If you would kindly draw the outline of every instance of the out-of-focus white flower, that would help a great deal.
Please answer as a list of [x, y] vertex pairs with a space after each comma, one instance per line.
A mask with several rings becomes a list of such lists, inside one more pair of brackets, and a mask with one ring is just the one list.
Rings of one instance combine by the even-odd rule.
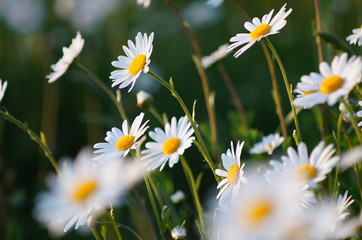
[[359, 145], [352, 148], [352, 149], [342, 153], [340, 163], [339, 162], [340, 170], [342, 171], [353, 166], [354, 165], [362, 161], [362, 146]]
[[153, 101], [153, 99], [152, 95], [142, 90], [140, 91], [136, 94], [137, 100], [137, 105], [142, 108], [147, 106], [147, 105]]
[[48, 227], [49, 231], [58, 235], [67, 231], [73, 227], [77, 229], [86, 223], [89, 216], [98, 216], [103, 208], [108, 208], [109, 204], [116, 205], [119, 203], [119, 198], [142, 177], [138, 162], [124, 161], [111, 161], [106, 164], [99, 164], [95, 165], [91, 160], [93, 157], [89, 148], [80, 152], [74, 162], [70, 161], [66, 162], [61, 166], [61, 170], [59, 175], [52, 175], [46, 180], [51, 191], [40, 194], [37, 199], [35, 211], [36, 218], [42, 223]]
[[49, 79], [47, 83], [51, 83], [55, 81], [59, 78], [66, 72], [70, 65], [78, 55], [79, 55], [83, 48], [84, 44], [84, 40], [81, 36], [80, 31], [79, 33], [78, 31], [76, 36], [72, 41], [71, 45], [67, 48], [68, 47], [63, 47], [63, 55], [56, 64], [51, 65], [51, 69], [54, 71], [45, 77]]
[[137, 0], [137, 4], [139, 5], [143, 5], [144, 8], [148, 8], [151, 2], [151, 0]]
[[173, 194], [170, 197], [171, 201], [175, 204], [177, 204], [183, 200], [184, 198], [185, 200], [185, 195], [183, 191], [179, 190], [177, 191]]
[[270, 134], [267, 136], [265, 136], [263, 137], [261, 142], [255, 144], [250, 151], [250, 153], [257, 154], [263, 153], [266, 152], [270, 155], [271, 155], [275, 148], [276, 148], [281, 145], [285, 138], [280, 136], [279, 132], [274, 134]]
[[[343, 102], [340, 102], [339, 106], [339, 110], [342, 114], [343, 120], [348, 123], [352, 122], [351, 121], [351, 116], [348, 111], [348, 110]], [[347, 102], [349, 101], [347, 100], [346, 100]]]
[[214, 51], [211, 55], [202, 57], [201, 61], [202, 63], [202, 65], [205, 69], [209, 67], [218, 61], [227, 56], [228, 52], [227, 51], [229, 44], [223, 44], [225, 45], [221, 45], [215, 52]]
[[185, 227], [183, 226], [177, 226], [173, 228], [171, 232], [171, 235], [174, 240], [181, 240], [186, 238], [187, 236], [187, 231]]
[[352, 30], [352, 34], [347, 37], [346, 39], [351, 45], [354, 44], [358, 44], [358, 46], [361, 46], [362, 44], [362, 25], [358, 28], [356, 28]]
[[192, 27], [196, 29], [200, 29], [212, 26], [218, 23], [223, 14], [222, 9], [220, 8], [215, 8], [205, 7], [205, 3], [200, 1], [190, 1], [190, 5], [189, 3], [182, 11], [183, 13], [185, 18]]
[[223, 0], [207, 0], [206, 4], [209, 6], [214, 7], [218, 7], [225, 1]]
[[0, 103], [3, 98], [7, 87], [7, 81], [6, 81], [2, 84], [1, 78], [0, 81]]

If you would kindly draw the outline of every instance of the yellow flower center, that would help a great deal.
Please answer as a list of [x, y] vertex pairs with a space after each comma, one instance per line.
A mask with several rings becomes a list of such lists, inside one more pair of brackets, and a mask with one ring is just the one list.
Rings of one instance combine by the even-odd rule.
[[253, 39], [257, 39], [262, 36], [266, 35], [270, 31], [271, 27], [270, 25], [264, 23], [257, 27], [251, 32], [250, 33], [250, 38]]
[[178, 148], [180, 144], [180, 139], [175, 137], [171, 138], [170, 138], [164, 142], [163, 147], [163, 152], [167, 155], [169, 155], [175, 152]]
[[342, 85], [344, 81], [344, 79], [336, 75], [332, 75], [332, 76], [325, 78], [322, 82], [320, 88], [320, 92], [324, 94], [328, 94], [333, 92], [340, 88]]
[[310, 165], [302, 165], [295, 171], [294, 176], [296, 179], [306, 181], [313, 179], [316, 175], [318, 170], [314, 167]]
[[303, 94], [303, 96], [306, 96], [312, 93], [315, 93], [317, 91], [315, 90], [306, 90]]
[[141, 54], [139, 55], [133, 59], [133, 60], [130, 64], [129, 69], [129, 73], [133, 75], [137, 75], [139, 71], [140, 71], [144, 68], [146, 61], [146, 56]]
[[134, 142], [135, 136], [130, 135], [126, 135], [118, 139], [118, 141], [116, 143], [116, 149], [119, 151], [124, 151], [128, 149], [132, 146]]
[[239, 173], [240, 169], [238, 165], [236, 164], [232, 165], [231, 164], [229, 171], [228, 170], [227, 180], [229, 184], [234, 185], [235, 185], [239, 177]]
[[269, 216], [272, 211], [272, 207], [270, 203], [265, 201], [258, 201], [253, 205], [252, 205], [250, 209], [247, 212], [247, 216], [248, 224], [251, 225], [256, 225]]
[[360, 27], [361, 31], [362, 29], [362, 24]]
[[97, 183], [93, 180], [87, 180], [78, 185], [75, 189], [72, 195], [73, 199], [78, 202], [86, 200], [97, 188]]

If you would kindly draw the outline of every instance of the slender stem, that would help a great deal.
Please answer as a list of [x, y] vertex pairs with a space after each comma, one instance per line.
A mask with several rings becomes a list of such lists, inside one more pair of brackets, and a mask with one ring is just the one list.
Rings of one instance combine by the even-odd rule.
[[241, 121], [245, 130], [247, 131], [248, 129], [248, 123], [245, 111], [240, 98], [237, 92], [233, 83], [230, 78], [230, 77], [222, 63], [218, 63], [217, 66], [218, 71], [225, 83], [230, 94], [232, 98], [233, 103], [235, 106], [235, 107], [239, 113]]
[[24, 123], [12, 116], [9, 112], [1, 110], [0, 111], [0, 115], [6, 120], [14, 124], [21, 129], [27, 133], [31, 139], [37, 143], [44, 153], [45, 155], [49, 160], [56, 172], [59, 174], [60, 171], [58, 166], [46, 142], [45, 138], [43, 139], [42, 139], [36, 134]]
[[[316, 24], [316, 28], [317, 32], [321, 32], [321, 23], [320, 14], [320, 10], [318, 2], [318, 0], [313, 0], [314, 4], [315, 12]], [[317, 35], [316, 38], [317, 49], [318, 53], [318, 57], [319, 63], [323, 62], [323, 54], [321, 40], [320, 36]]]
[[129, 231], [133, 234], [134, 234], [137, 239], [142, 240], [142, 239], [138, 233], [136, 231], [129, 227], [123, 224], [117, 223], [117, 226], [120, 227], [127, 229]]
[[99, 234], [95, 228], [91, 228], [91, 230], [96, 240], [102, 240], [101, 236]]
[[122, 238], [120, 232], [114, 219], [112, 215], [106, 210], [105, 213], [108, 218], [109, 219], [112, 226], [116, 234], [118, 240], [122, 240]]
[[206, 162], [208, 163], [212, 171], [217, 182], [218, 182], [218, 178], [216, 174], [215, 173], [215, 167], [213, 162], [208, 151], [200, 133], [194, 120], [187, 107], [180, 96], [178, 94], [175, 90], [173, 86], [172, 86], [160, 77], [151, 71], [149, 71], [148, 74], [160, 83], [170, 91], [175, 98], [176, 98], [187, 117], [190, 122], [192, 127], [194, 130], [197, 139], [200, 144], [201, 150], [203, 154], [205, 157]]
[[151, 104], [148, 108], [149, 112], [163, 125], [164, 125], [164, 121], [162, 117], [152, 105]]
[[117, 108], [123, 120], [127, 120], [127, 117], [125, 112], [120, 102], [118, 100], [117, 102], [117, 97], [115, 95], [104, 82], [99, 79], [98, 77], [85, 67], [81, 64], [78, 62], [76, 62], [76, 66], [81, 70], [95, 83], [106, 93], [115, 105]]
[[[180, 156], [182, 166], [189, 185], [194, 201], [195, 206], [199, 216], [200, 226], [201, 224], [201, 229], [204, 229], [205, 225], [204, 226], [204, 221], [203, 217], [204, 215], [202, 205], [201, 205], [197, 189], [195, 179], [192, 172], [190, 167], [187, 162], [183, 156]], [[202, 230], [201, 235], [201, 239], [205, 238], [204, 237], [204, 233]]]
[[354, 113], [351, 107], [343, 97], [341, 99], [342, 102], [345, 106], [350, 115], [352, 125], [358, 137], [360, 144], [362, 144], [362, 134], [360, 128], [358, 126], [357, 122], [355, 118]]
[[212, 144], [216, 155], [217, 153], [217, 133], [216, 120], [213, 108], [210, 102], [210, 94], [209, 85], [206, 73], [201, 63], [202, 56], [199, 44], [197, 39], [189, 24], [185, 20], [180, 12], [177, 8], [173, 3], [172, 0], [164, 0], [164, 3], [169, 7], [180, 22], [188, 37], [192, 45], [196, 55], [193, 59], [197, 68], [201, 81], [207, 110], [210, 123]]
[[289, 82], [286, 74], [285, 69], [279, 56], [277, 52], [267, 37], [266, 40], [268, 46], [276, 60], [278, 64], [282, 74], [285, 86], [288, 96], [289, 100], [293, 115], [296, 131], [297, 142], [297, 146], [302, 140], [301, 135], [298, 118], [297, 119], [297, 114], [295, 108], [293, 104], [293, 97], [291, 91]]

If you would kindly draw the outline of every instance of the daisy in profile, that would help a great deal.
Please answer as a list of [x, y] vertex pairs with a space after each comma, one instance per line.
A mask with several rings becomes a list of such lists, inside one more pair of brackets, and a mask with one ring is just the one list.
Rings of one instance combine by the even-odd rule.
[[361, 46], [362, 44], [362, 25], [358, 28], [356, 28], [352, 30], [352, 34], [347, 37], [346, 39], [351, 45], [354, 44], [358, 44], [358, 46]]
[[[353, 56], [348, 59], [347, 53], [344, 53], [339, 56], [335, 56], [330, 66], [325, 62], [323, 62], [319, 65], [320, 73], [313, 73], [300, 77], [305, 90], [303, 95], [300, 94], [293, 102], [295, 106], [300, 106], [305, 108], [309, 108], [315, 105], [327, 102], [330, 106], [336, 103], [339, 98], [342, 97], [347, 96], [354, 87], [361, 81], [362, 71], [362, 61], [360, 57]], [[299, 89], [301, 89], [301, 85], [299, 85]], [[308, 84], [308, 87], [304, 86]]]
[[67, 48], [68, 47], [63, 47], [63, 55], [56, 64], [51, 65], [51, 69], [54, 71], [45, 77], [49, 79], [47, 83], [51, 83], [55, 81], [59, 78], [66, 72], [70, 65], [78, 55], [79, 55], [83, 48], [84, 44], [84, 40], [81, 35], [78, 31], [76, 36], [72, 41], [71, 45]]
[[275, 148], [276, 148], [281, 145], [285, 138], [280, 136], [279, 132], [274, 134], [270, 134], [267, 136], [265, 136], [263, 137], [261, 142], [255, 144], [250, 151], [250, 153], [254, 154], [258, 154], [266, 152], [270, 155], [271, 155]]
[[202, 57], [201, 61], [202, 65], [205, 69], [209, 67], [215, 63], [228, 55], [228, 51], [227, 51], [229, 44], [223, 44], [225, 45], [221, 45], [215, 52], [214, 51], [211, 55]]
[[6, 81], [2, 84], [1, 78], [0, 81], [0, 103], [3, 98], [7, 87], [7, 81]]
[[74, 162], [70, 161], [64, 162], [59, 175], [52, 175], [47, 179], [47, 183], [50, 189], [49, 192], [43, 192], [37, 197], [36, 206], [34, 213], [36, 218], [48, 228], [50, 232], [59, 235], [74, 227], [76, 229], [85, 224], [89, 216], [95, 217], [102, 213], [110, 204], [115, 205], [119, 203], [119, 197], [121, 196], [142, 177], [141, 170], [135, 164], [135, 162], [111, 161], [106, 164], [99, 164], [95, 165], [91, 160], [93, 156], [89, 148], [80, 152]]
[[145, 145], [147, 149], [140, 152], [145, 155], [140, 159], [145, 161], [145, 165], [148, 170], [153, 170], [159, 167], [161, 172], [167, 162], [170, 168], [179, 161], [179, 155], [182, 155], [186, 149], [190, 147], [194, 139], [192, 135], [194, 131], [191, 125], [186, 116], [184, 116], [177, 121], [175, 117], [171, 118], [171, 123], [166, 123], [165, 127], [165, 131], [157, 127], [154, 131], [150, 131], [149, 136], [156, 142], [149, 142]]
[[226, 206], [230, 204], [238, 195], [240, 188], [241, 184], [246, 184], [248, 180], [244, 177], [244, 173], [243, 169], [246, 163], [241, 164], [240, 161], [242, 149], [245, 142], [240, 143], [239, 140], [236, 146], [236, 150], [234, 150], [233, 142], [231, 142], [231, 148], [227, 150], [226, 155], [224, 152], [221, 157], [223, 166], [225, 170], [220, 169], [216, 169], [215, 172], [217, 175], [225, 178], [218, 184], [217, 189], [221, 188], [216, 198], [219, 199], [219, 206]]
[[309, 156], [305, 143], [301, 142], [298, 146], [298, 151], [296, 151], [291, 147], [287, 148], [288, 156], [282, 156], [282, 162], [275, 161], [271, 161], [270, 164], [274, 167], [273, 171], [268, 172], [268, 177], [269, 179], [273, 178], [273, 174], [278, 175], [285, 174], [296, 181], [308, 184], [310, 187], [315, 188], [318, 186], [315, 184], [325, 179], [327, 174], [332, 170], [339, 160], [339, 156], [331, 157], [335, 152], [332, 143], [324, 148], [324, 142], [320, 142], [313, 150]]
[[137, 0], [137, 4], [139, 5], [143, 5], [144, 8], [148, 8], [151, 2], [151, 0]]
[[94, 161], [112, 159], [120, 157], [124, 157], [128, 154], [131, 149], [136, 149], [138, 142], [139, 138], [143, 135], [148, 128], [147, 124], [148, 120], [142, 124], [144, 113], [137, 116], [131, 125], [130, 130], [129, 128], [127, 120], [124, 120], [122, 126], [122, 130], [118, 129], [119, 128], [113, 127], [110, 132], [109, 130], [105, 138], [106, 142], [98, 143], [94, 145], [94, 148], [97, 149], [94, 153], [101, 153], [92, 160], [96, 160]]
[[287, 21], [284, 19], [292, 12], [292, 8], [286, 11], [286, 3], [272, 19], [273, 12], [274, 14], [274, 9], [270, 11], [270, 13], [263, 16], [261, 20], [255, 16], [251, 22], [245, 22], [244, 27], [251, 33], [240, 33], [230, 39], [231, 44], [228, 51], [230, 51], [242, 45], [246, 44], [234, 54], [234, 57], [237, 58], [248, 49], [257, 42], [266, 37], [270, 35], [276, 34], [285, 26]]
[[145, 73], [149, 72], [150, 57], [153, 47], [152, 43], [153, 41], [154, 35], [152, 32], [148, 38], [146, 32], [142, 37], [142, 33], [138, 33], [135, 39], [135, 44], [129, 40], [128, 43], [128, 47], [122, 46], [126, 56], [119, 56], [117, 61], [112, 61], [112, 66], [121, 69], [111, 72], [110, 78], [113, 82], [112, 87], [119, 85], [119, 89], [121, 89], [131, 85], [129, 92], [131, 91], [137, 79], [140, 75], [142, 71]]

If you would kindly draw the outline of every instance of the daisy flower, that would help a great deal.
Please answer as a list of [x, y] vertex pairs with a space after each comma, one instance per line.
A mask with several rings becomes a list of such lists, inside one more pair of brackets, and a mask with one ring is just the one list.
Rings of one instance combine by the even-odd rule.
[[258, 154], [266, 152], [270, 155], [271, 155], [274, 149], [281, 145], [285, 138], [280, 136], [279, 133], [274, 133], [276, 134], [270, 134], [267, 136], [265, 136], [263, 137], [261, 142], [255, 144], [250, 151], [250, 153], [254, 154]]
[[309, 108], [315, 105], [327, 102], [330, 106], [336, 103], [336, 102], [340, 97], [347, 96], [352, 89], [361, 81], [362, 71], [362, 61], [360, 57], [353, 56], [348, 59], [347, 53], [344, 53], [339, 56], [335, 56], [330, 66], [325, 62], [323, 62], [319, 65], [320, 73], [312, 73], [309, 75], [305, 75], [301, 77], [301, 84], [297, 88], [301, 89], [301, 85], [303, 84], [305, 90], [302, 96], [301, 93], [293, 102], [295, 106], [300, 106], [305, 108]]
[[139, 5], [143, 5], [144, 8], [148, 8], [151, 2], [151, 0], [137, 0], [137, 4]]
[[318, 186], [315, 184], [325, 179], [327, 174], [330, 172], [337, 163], [339, 159], [339, 156], [332, 157], [335, 151], [332, 144], [324, 147], [324, 142], [320, 142], [313, 150], [310, 156], [308, 156], [308, 152], [305, 143], [301, 142], [298, 146], [298, 152], [291, 147], [287, 148], [288, 156], [282, 156], [282, 162], [272, 161], [269, 163], [274, 167], [273, 171], [268, 172], [269, 178], [272, 178], [274, 174], [276, 175], [285, 174], [296, 181], [308, 184], [310, 187], [315, 188]]
[[0, 81], [0, 103], [3, 98], [7, 87], [7, 81], [6, 81], [2, 84], [1, 78]]
[[36, 202], [35, 215], [40, 222], [47, 226], [51, 233], [59, 235], [74, 227], [76, 229], [85, 224], [89, 216], [95, 217], [102, 213], [103, 209], [108, 207], [110, 204], [115, 205], [119, 202], [119, 198], [127, 190], [134, 185], [136, 181], [142, 177], [140, 169], [136, 166], [137, 162], [111, 161], [106, 164], [99, 164], [95, 165], [91, 160], [93, 156], [89, 148], [80, 152], [74, 162], [70, 161], [64, 162], [59, 175], [53, 175], [49, 176], [47, 183], [50, 189], [49, 192], [41, 193], [38, 197]]
[[144, 133], [149, 127], [145, 125], [148, 123], [148, 120], [142, 124], [144, 113], [140, 113], [135, 119], [131, 125], [130, 129], [129, 129], [127, 120], [124, 120], [122, 126], [122, 130], [118, 129], [119, 128], [113, 127], [110, 132], [109, 130], [105, 138], [106, 142], [98, 143], [94, 145], [94, 148], [97, 149], [94, 153], [102, 153], [94, 158], [95, 161], [102, 160], [112, 159], [117, 158], [121, 156], [125, 157], [131, 149], [137, 149], [138, 140]]
[[358, 28], [356, 28], [352, 30], [352, 34], [347, 37], [346, 39], [351, 45], [353, 44], [357, 44], [358, 42], [358, 46], [361, 46], [362, 44], [362, 25]]
[[221, 59], [227, 56], [228, 52], [227, 51], [229, 44], [225, 44], [223, 45], [222, 45], [214, 52], [209, 56], [206, 56], [202, 57], [201, 61], [202, 65], [205, 69], [209, 67]]
[[152, 103], [153, 99], [152, 95], [142, 90], [140, 91], [136, 94], [137, 102], [137, 106], [141, 108], [145, 107]]
[[233, 142], [231, 142], [231, 148], [227, 150], [226, 154], [223, 153], [221, 157], [223, 166], [225, 170], [220, 169], [216, 169], [215, 172], [218, 176], [224, 177], [224, 179], [218, 184], [217, 189], [221, 188], [216, 198], [219, 199], [219, 205], [225, 206], [231, 203], [237, 196], [239, 192], [241, 184], [246, 184], [248, 180], [244, 177], [244, 173], [243, 169], [245, 165], [244, 162], [241, 166], [240, 162], [241, 154], [244, 142], [240, 143], [240, 142], [237, 143], [235, 152], [234, 149]]
[[135, 39], [135, 44], [129, 40], [128, 43], [128, 47], [122, 46], [126, 56], [119, 56], [117, 61], [113, 61], [112, 64], [115, 68], [120, 68], [120, 70], [116, 70], [112, 72], [110, 78], [113, 82], [112, 87], [113, 87], [119, 84], [119, 89], [125, 88], [129, 85], [132, 85], [128, 91], [129, 92], [131, 91], [137, 79], [140, 75], [142, 71], [145, 73], [149, 72], [150, 57], [153, 47], [152, 43], [153, 41], [154, 35], [152, 32], [148, 38], [146, 32], [142, 37], [142, 33], [138, 33]]
[[272, 19], [273, 12], [274, 14], [274, 9], [270, 11], [270, 13], [263, 16], [261, 20], [255, 16], [251, 22], [245, 22], [244, 27], [251, 33], [242, 33], [238, 34], [229, 40], [233, 43], [229, 47], [228, 52], [244, 44], [246, 44], [234, 54], [234, 57], [237, 58], [254, 44], [267, 36], [279, 33], [279, 30], [285, 26], [287, 21], [284, 19], [292, 12], [292, 8], [286, 11], [286, 3]]
[[171, 123], [166, 123], [165, 127], [165, 131], [157, 127], [154, 131], [150, 131], [149, 136], [156, 142], [149, 142], [145, 145], [147, 149], [140, 152], [145, 155], [140, 159], [145, 161], [145, 164], [148, 170], [153, 170], [159, 167], [161, 172], [168, 160], [169, 167], [172, 168], [174, 164], [179, 161], [179, 155], [182, 155], [186, 149], [190, 147], [194, 139], [191, 135], [195, 132], [191, 126], [191, 125], [186, 116], [184, 116], [177, 121], [175, 117], [171, 118]]
[[51, 69], [54, 71], [45, 77], [49, 79], [47, 83], [51, 83], [55, 81], [63, 75], [67, 70], [70, 65], [74, 60], [80, 53], [81, 52], [84, 45], [84, 40], [81, 35], [78, 31], [76, 36], [72, 41], [71, 45], [67, 48], [68, 47], [63, 47], [63, 55], [56, 64], [51, 65]]

